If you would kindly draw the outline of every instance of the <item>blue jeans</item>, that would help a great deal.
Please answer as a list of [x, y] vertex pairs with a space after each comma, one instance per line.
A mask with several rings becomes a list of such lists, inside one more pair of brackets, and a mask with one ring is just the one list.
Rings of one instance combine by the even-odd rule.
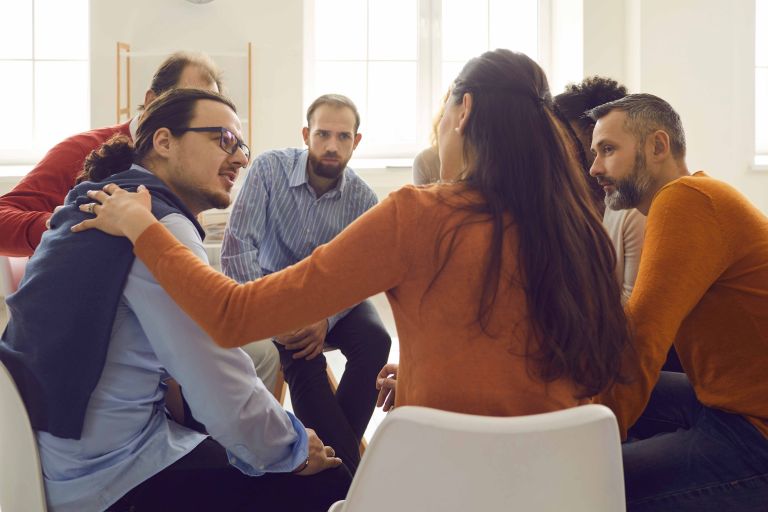
[[643, 415], [629, 432], [629, 441], [622, 445], [628, 512], [666, 511], [768, 512], [768, 439], [743, 417], [704, 406], [698, 401], [686, 375], [681, 373], [662, 372]]

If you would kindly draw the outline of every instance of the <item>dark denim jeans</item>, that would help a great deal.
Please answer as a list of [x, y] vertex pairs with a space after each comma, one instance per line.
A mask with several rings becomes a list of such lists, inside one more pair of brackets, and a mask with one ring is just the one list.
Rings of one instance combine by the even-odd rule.
[[665, 511], [690, 512], [768, 512], [768, 439], [743, 417], [704, 406], [698, 401], [686, 375], [680, 373], [662, 372], [644, 413], [629, 433], [629, 441], [622, 445], [628, 512]]
[[378, 392], [375, 387], [377, 374], [386, 363], [390, 351], [391, 340], [372, 303], [368, 299], [355, 307], [328, 332], [325, 342], [329, 346], [338, 347], [347, 359], [346, 365], [335, 395], [331, 389], [326, 372], [326, 359], [322, 354], [311, 360], [292, 358], [293, 353], [277, 343], [285, 378], [290, 390], [294, 412], [304, 425], [314, 429], [324, 443], [333, 447], [353, 475], [360, 461], [359, 444], [374, 410]]

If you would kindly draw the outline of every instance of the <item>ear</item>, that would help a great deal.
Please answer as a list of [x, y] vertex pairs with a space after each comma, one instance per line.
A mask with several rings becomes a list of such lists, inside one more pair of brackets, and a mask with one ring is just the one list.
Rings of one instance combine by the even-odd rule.
[[362, 134], [361, 133], [357, 133], [354, 138], [353, 148], [353, 152], [355, 150], [362, 138]]
[[469, 119], [472, 109], [473, 99], [471, 93], [464, 93], [462, 100], [462, 105], [461, 110], [458, 117], [458, 125], [456, 128], [457, 133], [463, 135]]
[[302, 136], [304, 141], [307, 146], [309, 146], [309, 128], [307, 127], [303, 127], [302, 130]]
[[173, 136], [168, 128], [158, 128], [153, 135], [153, 149], [160, 157], [167, 158], [170, 156]]
[[150, 89], [148, 89], [145, 94], [144, 103], [144, 108], [148, 107], [157, 97], [157, 95]]
[[651, 147], [650, 149], [654, 158], [657, 159], [662, 159], [670, 156], [671, 152], [670, 141], [668, 133], [663, 130], [655, 130], [648, 139], [650, 139]]

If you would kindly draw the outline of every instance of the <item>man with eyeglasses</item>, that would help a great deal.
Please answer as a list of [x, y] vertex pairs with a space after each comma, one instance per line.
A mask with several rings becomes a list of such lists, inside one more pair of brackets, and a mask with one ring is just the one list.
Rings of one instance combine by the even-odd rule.
[[[38, 164], [9, 192], [0, 198], [0, 255], [11, 256], [30, 256], [38, 245], [52, 211], [61, 204], [82, 171], [83, 163], [88, 154], [115, 135], [124, 135], [134, 139], [141, 114], [128, 121], [118, 125], [96, 129], [69, 137], [52, 148]], [[154, 99], [165, 91], [178, 87], [195, 88], [220, 92], [222, 87], [220, 73], [213, 62], [206, 55], [178, 52], [169, 56], [158, 68], [146, 93], [143, 107], [149, 106]]]
[[[194, 89], [174, 89], [159, 97], [147, 110], [138, 127], [135, 146], [124, 139], [113, 139], [87, 160], [83, 171], [88, 181], [76, 186], [62, 209], [52, 216], [51, 227], [28, 266], [30, 277], [10, 300], [14, 313], [0, 343], [0, 358], [14, 376], [37, 436], [49, 509], [55, 512], [94, 510], [126, 511], [131, 510], [302, 510], [323, 511], [345, 495], [352, 477], [332, 450], [290, 413], [285, 411], [258, 377], [248, 356], [241, 349], [221, 349], [178, 307], [139, 260], [135, 259], [126, 240], [101, 233], [73, 233], [70, 228], [98, 209], [86, 196], [109, 182], [130, 189], [149, 188], [155, 216], [205, 263], [201, 229], [195, 218], [203, 210], [228, 207], [233, 183], [248, 160], [250, 151], [240, 138], [240, 122], [230, 101], [216, 93]], [[207, 430], [203, 433], [185, 426], [164, 414], [167, 390], [163, 383], [169, 373], [183, 386], [190, 412]]]
[[[115, 135], [123, 135], [135, 139], [137, 127], [141, 116], [141, 112], [129, 121], [115, 126], [100, 128], [72, 136], [54, 146], [36, 166], [8, 193], [0, 197], [0, 255], [11, 256], [30, 256], [38, 245], [53, 210], [64, 202], [65, 197], [75, 184], [88, 154]], [[147, 107], [162, 93], [175, 88], [192, 88], [220, 92], [222, 88], [221, 74], [214, 62], [207, 55], [183, 52], [176, 52], [167, 57], [158, 68], [145, 95], [143, 109]], [[279, 362], [276, 349], [270, 343], [253, 343], [243, 348], [251, 357], [260, 377], [268, 388], [274, 388]]]
[[[307, 126], [301, 131], [307, 149], [292, 148], [268, 151], [256, 157], [233, 207], [222, 248], [222, 270], [238, 282], [246, 282], [280, 270], [305, 258], [317, 247], [329, 241], [378, 201], [373, 190], [346, 165], [363, 136], [358, 132], [360, 117], [354, 104], [348, 97], [329, 93], [316, 99], [307, 110]], [[377, 393], [375, 386], [376, 375], [387, 361], [391, 340], [371, 302], [367, 301], [317, 323], [275, 338], [296, 414], [308, 426], [315, 429], [324, 440], [333, 446], [353, 473], [359, 461], [359, 444], [374, 409]], [[339, 348], [348, 361], [335, 396], [327, 380], [324, 346]]]

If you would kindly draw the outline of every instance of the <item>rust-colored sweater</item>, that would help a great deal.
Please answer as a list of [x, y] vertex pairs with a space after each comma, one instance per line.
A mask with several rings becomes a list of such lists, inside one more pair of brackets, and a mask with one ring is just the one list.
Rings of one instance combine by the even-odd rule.
[[[210, 269], [179, 244], [159, 223], [150, 227], [137, 239], [135, 251], [177, 303], [221, 346], [237, 346], [316, 322], [381, 291], [386, 291], [395, 317], [400, 345], [400, 365], [396, 399], [398, 405], [419, 405], [471, 414], [507, 416], [541, 413], [580, 405], [573, 382], [562, 380], [545, 384], [533, 378], [526, 364], [524, 343], [530, 338], [525, 296], [521, 287], [501, 284], [489, 326], [496, 339], [484, 334], [477, 321], [484, 265], [492, 229], [489, 222], [472, 223], [459, 231], [449, 258], [444, 262], [449, 235], [436, 251], [442, 236], [468, 215], [442, 201], [440, 195], [452, 195], [458, 186], [444, 185], [424, 188], [406, 187], [396, 192], [351, 224], [331, 242], [317, 248], [311, 256], [284, 270], [242, 285]], [[505, 240], [502, 272], [518, 276], [516, 231], [511, 227]]]
[[704, 405], [744, 416], [768, 437], [768, 219], [731, 186], [700, 173], [681, 178], [664, 186], [653, 199], [647, 220], [644, 248], [635, 287], [626, 309], [633, 324], [636, 355], [629, 363], [637, 380], [628, 385], [617, 385], [599, 398], [617, 414], [623, 432], [637, 420], [645, 407], [669, 348], [673, 343], [698, 398]]

